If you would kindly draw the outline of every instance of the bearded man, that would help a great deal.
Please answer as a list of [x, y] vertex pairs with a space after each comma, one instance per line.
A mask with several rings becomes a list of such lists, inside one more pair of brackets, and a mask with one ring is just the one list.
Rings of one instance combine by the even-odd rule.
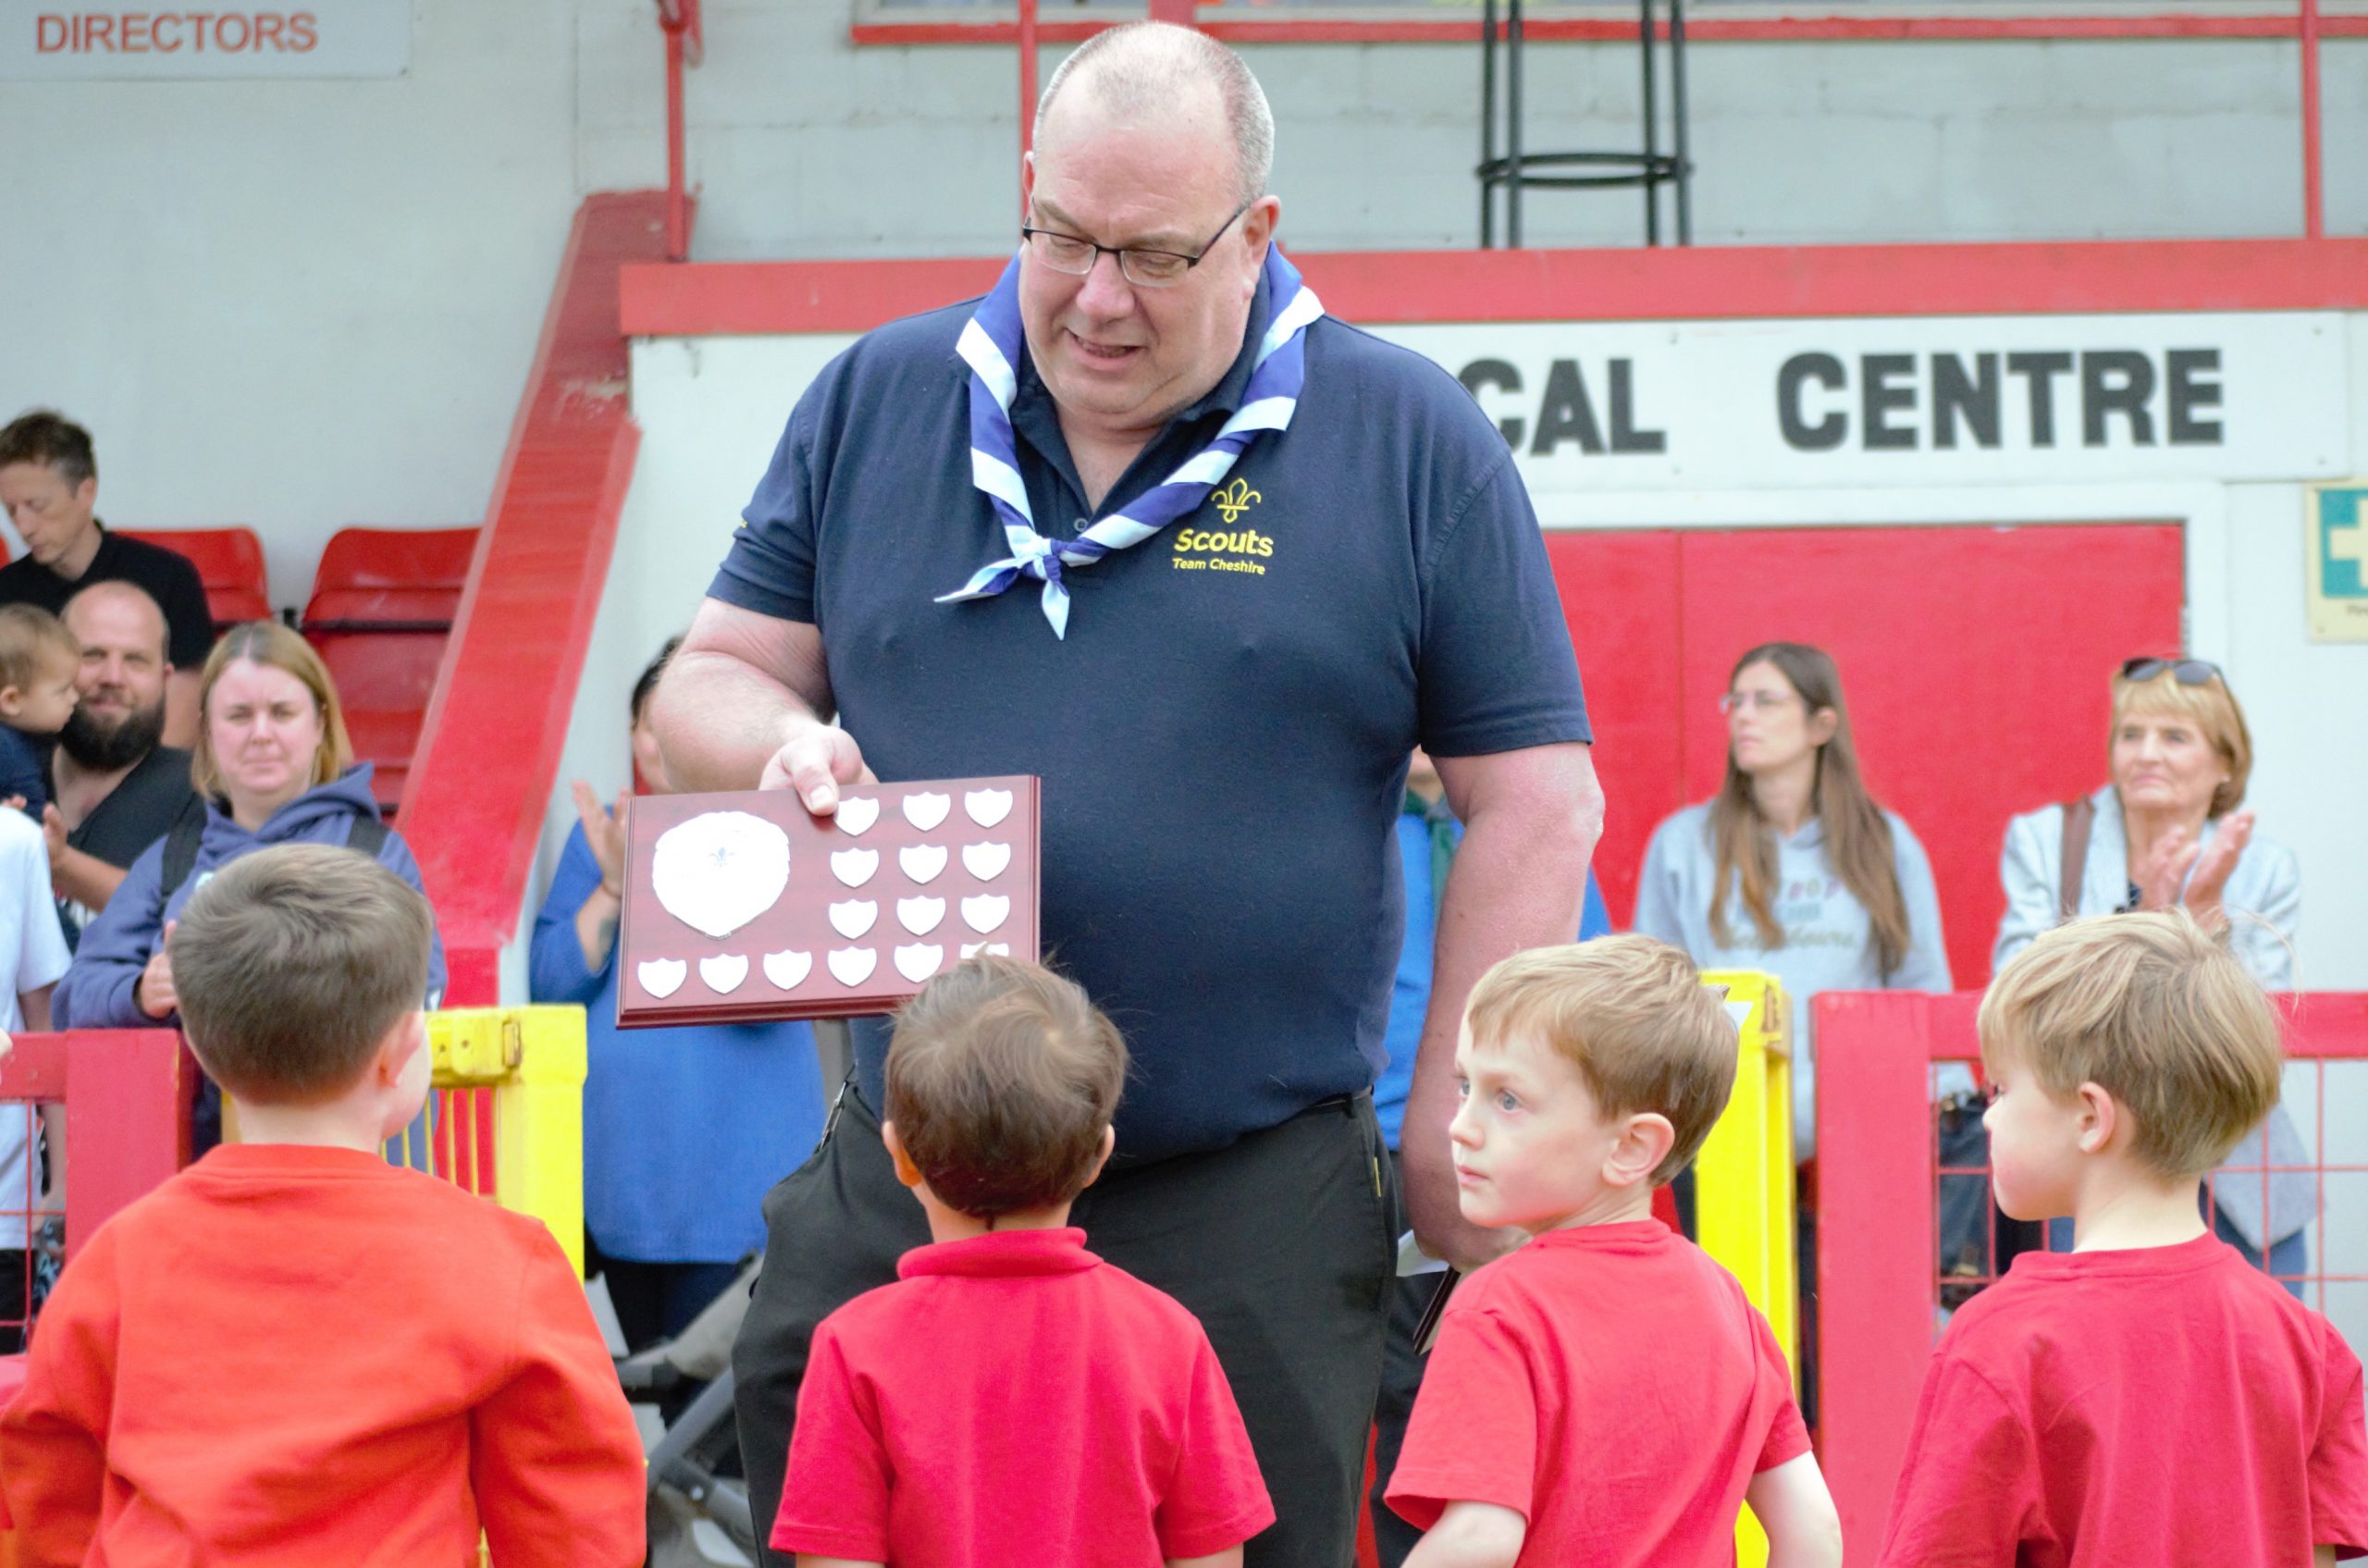
[[197, 809], [188, 751], [162, 745], [169, 677], [166, 619], [154, 600], [136, 584], [107, 580], [84, 588], [67, 604], [62, 619], [81, 648], [77, 707], [59, 735], [53, 760], [52, 802], [43, 814], [54, 886], [69, 935], [76, 933], [110, 898], [135, 858], [167, 833], [182, 812]]

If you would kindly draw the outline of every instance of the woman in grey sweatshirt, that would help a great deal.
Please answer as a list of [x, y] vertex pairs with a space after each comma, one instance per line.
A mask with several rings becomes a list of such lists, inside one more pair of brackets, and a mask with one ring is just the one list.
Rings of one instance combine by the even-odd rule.
[[1806, 1029], [1808, 998], [1826, 989], [1951, 989], [1937, 895], [1927, 854], [1903, 820], [1874, 803], [1861, 782], [1838, 672], [1830, 655], [1805, 644], [1771, 643], [1750, 649], [1736, 662], [1723, 700], [1731, 738], [1725, 779], [1717, 796], [1672, 814], [1653, 833], [1641, 875], [1634, 929], [1680, 946], [1702, 968], [1758, 969], [1777, 975], [1791, 999], [1794, 1048], [1793, 1096], [1796, 1158], [1814, 1154], [1815, 1055]]

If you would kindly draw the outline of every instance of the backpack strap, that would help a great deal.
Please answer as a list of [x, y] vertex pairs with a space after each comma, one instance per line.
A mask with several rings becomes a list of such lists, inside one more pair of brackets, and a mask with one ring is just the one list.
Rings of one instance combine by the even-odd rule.
[[[167, 903], [192, 873], [201, 849], [206, 816], [203, 802], [193, 797], [191, 806], [184, 809], [166, 836], [161, 880], [164, 901]], [[376, 815], [353, 819], [346, 846], [376, 858], [390, 832], [387, 826]]]
[[354, 819], [346, 843], [348, 847], [364, 853], [375, 859], [389, 835], [389, 831], [381, 819], [375, 814]]
[[2078, 912], [2085, 875], [2085, 862], [2095, 813], [2094, 800], [2085, 796], [2063, 804], [2063, 834], [2060, 857], [2059, 917], [2063, 921], [2072, 920]]
[[162, 904], [167, 904], [192, 872], [201, 850], [207, 812], [203, 798], [192, 794], [166, 837], [161, 877]]

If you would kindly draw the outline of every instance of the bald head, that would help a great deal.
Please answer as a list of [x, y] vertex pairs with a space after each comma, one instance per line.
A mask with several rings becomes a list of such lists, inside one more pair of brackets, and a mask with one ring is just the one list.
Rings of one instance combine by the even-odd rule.
[[155, 601], [137, 585], [107, 580], [84, 588], [68, 601], [61, 618], [81, 651], [76, 684], [80, 701], [59, 737], [64, 751], [87, 769], [104, 772], [131, 765], [157, 745], [163, 728], [167, 674], [167, 622]]
[[124, 635], [120, 639], [147, 649], [161, 669], [166, 657], [167, 623], [159, 605], [145, 590], [133, 583], [105, 580], [84, 588], [69, 599], [61, 618], [87, 649], [92, 645], [93, 633], [104, 627], [116, 629]]
[[1265, 193], [1271, 171], [1274, 134], [1271, 111], [1254, 77], [1238, 53], [1195, 30], [1146, 20], [1125, 24], [1096, 33], [1062, 61], [1042, 91], [1036, 112], [1032, 140], [1040, 147], [1068, 128], [1074, 117], [1090, 114], [1127, 124], [1188, 123], [1207, 114], [1223, 126], [1234, 155], [1235, 199], [1244, 204]]

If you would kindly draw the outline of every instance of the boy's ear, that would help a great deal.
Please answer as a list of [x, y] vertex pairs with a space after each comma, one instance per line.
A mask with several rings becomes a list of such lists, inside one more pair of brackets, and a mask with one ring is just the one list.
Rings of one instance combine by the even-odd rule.
[[1099, 1151], [1095, 1158], [1092, 1168], [1086, 1179], [1085, 1185], [1090, 1187], [1099, 1179], [1115, 1149], [1115, 1127], [1105, 1125], [1101, 1137]]
[[0, 715], [14, 717], [21, 711], [24, 701], [24, 694], [20, 688], [13, 685], [0, 685]]
[[2092, 1081], [2081, 1083], [2077, 1092], [2079, 1107], [2078, 1146], [2083, 1154], [2101, 1154], [2114, 1143], [2117, 1132], [2131, 1125], [2127, 1114], [2108, 1091]]
[[1673, 1123], [1659, 1112], [1636, 1112], [1624, 1118], [1620, 1133], [1604, 1165], [1603, 1179], [1607, 1185], [1622, 1188], [1647, 1182], [1675, 1144]]
[[411, 1009], [392, 1027], [381, 1043], [375, 1068], [376, 1079], [384, 1086], [392, 1087], [400, 1083], [413, 1057], [428, 1049], [426, 1014], [418, 1009]]
[[899, 1181], [910, 1189], [919, 1189], [923, 1185], [924, 1177], [904, 1145], [893, 1120], [883, 1120], [881, 1126], [882, 1142], [893, 1160]]

